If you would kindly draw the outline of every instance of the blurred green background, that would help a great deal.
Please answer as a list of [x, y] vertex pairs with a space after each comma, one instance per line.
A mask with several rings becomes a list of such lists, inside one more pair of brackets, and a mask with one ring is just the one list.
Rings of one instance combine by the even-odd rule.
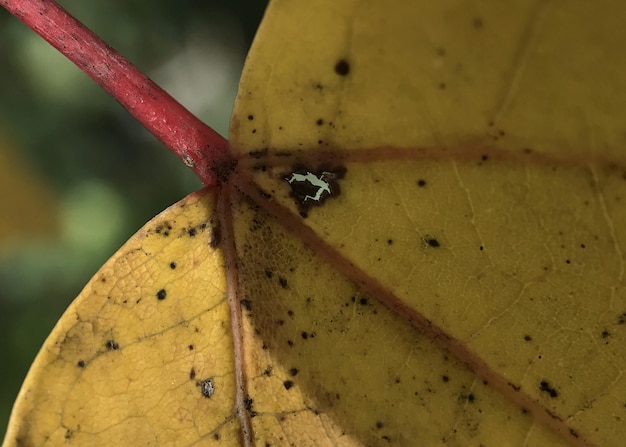
[[[95, 272], [133, 233], [160, 211], [202, 186], [189, 170], [92, 81], [14, 17], [0, 7], [0, 217], [0, 327], [3, 335], [0, 368], [0, 433], [4, 433], [14, 399], [32, 360], [58, 318]], [[178, 2], [159, 0], [66, 0], [59, 3], [140, 68], [210, 126], [225, 136], [243, 62], [266, 5], [266, 0], [185, 0]]]

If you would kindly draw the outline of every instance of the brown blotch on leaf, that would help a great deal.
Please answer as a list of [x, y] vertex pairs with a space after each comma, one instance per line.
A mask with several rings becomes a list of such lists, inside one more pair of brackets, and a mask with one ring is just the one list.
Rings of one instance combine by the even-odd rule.
[[545, 380], [544, 380], [540, 382], [539, 387], [540, 391], [547, 393], [551, 398], [555, 398], [559, 395], [557, 390], [552, 386], [551, 386], [549, 382]]
[[221, 243], [222, 239], [221, 228], [219, 225], [216, 225], [212, 227], [211, 232], [211, 238], [209, 243], [210, 247], [214, 249], [218, 248]]
[[350, 72], [350, 65], [347, 60], [343, 59], [340, 59], [335, 65], [334, 69], [335, 73], [341, 76], [347, 76]]
[[280, 285], [283, 289], [287, 289], [288, 287], [288, 280], [283, 277], [279, 277], [279, 283]]

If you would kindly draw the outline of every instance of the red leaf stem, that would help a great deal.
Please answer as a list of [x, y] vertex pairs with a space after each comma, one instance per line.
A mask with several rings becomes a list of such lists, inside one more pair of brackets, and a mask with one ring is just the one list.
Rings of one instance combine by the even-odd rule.
[[153, 134], [184, 161], [206, 185], [217, 185], [217, 174], [229, 157], [228, 141], [201, 121], [141, 72], [126, 59], [73, 17], [57, 3], [52, 0], [0, 0], [0, 5], [22, 21], [69, 59], [111, 95]]

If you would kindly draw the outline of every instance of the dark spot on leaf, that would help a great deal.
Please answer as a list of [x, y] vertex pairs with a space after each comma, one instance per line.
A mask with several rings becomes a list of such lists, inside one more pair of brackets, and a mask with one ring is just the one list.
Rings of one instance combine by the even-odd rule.
[[163, 300], [166, 298], [167, 294], [165, 289], [161, 289], [157, 292], [156, 296], [158, 300]]
[[192, 380], [195, 379], [196, 374], [195, 370], [196, 369], [192, 367], [189, 374], [189, 378]]
[[193, 348], [195, 348], [193, 344], [190, 344], [188, 347], [188, 349], [191, 351], [195, 349]]
[[215, 391], [214, 383], [213, 382], [211, 378], [205, 380], [197, 382], [197, 384], [196, 385], [200, 387], [201, 392], [203, 396], [207, 398], [211, 398]]
[[442, 375], [442, 381], [445, 383], [449, 382], [449, 377], [446, 375]]
[[476, 399], [475, 395], [472, 393], [470, 393], [467, 397], [468, 402], [470, 403], [474, 403]]
[[175, 262], [171, 262], [169, 265], [172, 270], [176, 269], [177, 265]]
[[417, 185], [420, 187], [425, 187], [426, 185], [426, 181], [422, 179], [420, 179], [417, 181]]
[[335, 72], [339, 75], [342, 76], [346, 76], [348, 75], [350, 71], [350, 67], [349, 62], [344, 59], [340, 59], [336, 64], [334, 68]]
[[288, 346], [293, 347], [294, 344], [292, 340], [288, 340], [287, 342]]
[[622, 313], [618, 318], [618, 324], [622, 325], [626, 323], [626, 313]]
[[424, 238], [424, 242], [429, 246], [435, 248], [441, 247], [439, 241], [435, 238], [428, 236]]
[[296, 376], [298, 374], [299, 370], [296, 368], [292, 368], [289, 370], [289, 374], [292, 376]]
[[579, 436], [576, 430], [572, 428], [570, 428], [569, 431], [571, 435], [575, 438], [579, 438]]
[[220, 434], [221, 433], [217, 432], [213, 434], [213, 439], [217, 441], [220, 440]]
[[316, 124], [319, 126], [323, 125], [324, 122], [322, 118], [320, 118], [316, 120]]
[[479, 17], [475, 17], [472, 21], [472, 27], [475, 29], [482, 29], [484, 25], [483, 19]]
[[247, 397], [244, 402], [245, 408], [248, 412], [249, 411], [252, 409], [253, 403], [253, 399], [249, 397]]
[[108, 340], [105, 345], [109, 350], [118, 350], [119, 348], [119, 344], [113, 340]]
[[388, 239], [387, 242], [388, 245], [392, 245], [393, 244], [393, 240], [392, 239]]
[[380, 429], [384, 427], [384, 426], [383, 422], [377, 421], [375, 425], [377, 429]]
[[254, 116], [252, 115], [248, 115], [248, 120], [252, 121], [253, 119], [254, 121]]
[[273, 367], [270, 365], [268, 365], [264, 372], [265, 375], [269, 377], [270, 376], [272, 375], [273, 371]]
[[190, 237], [194, 237], [197, 233], [197, 230], [194, 228], [189, 228], [187, 232]]
[[359, 299], [359, 304], [363, 305], [367, 305], [368, 303], [368, 298], [363, 297]]
[[293, 317], [294, 316], [294, 312], [292, 310], [288, 310], [287, 313], [290, 317]]
[[602, 338], [606, 338], [610, 336], [611, 335], [609, 331], [605, 329], [604, 331], [603, 329], [602, 335], [601, 333], [602, 337]]
[[519, 392], [521, 390], [521, 386], [520, 385], [516, 385], [510, 382], [507, 383], [514, 391]]
[[289, 380], [287, 380], [283, 382], [283, 384], [286, 390], [289, 390], [294, 385], [293, 381]]
[[482, 161], [486, 161], [488, 160], [488, 156], [486, 155], [482, 155], [481, 158]]
[[85, 362], [84, 360], [80, 360], [77, 362], [77, 366], [80, 368], [84, 368], [85, 366]]
[[558, 392], [555, 388], [551, 386], [549, 382], [544, 380], [545, 381], [541, 381], [539, 387], [540, 391], [545, 392], [552, 398], [554, 398], [558, 397]]
[[212, 227], [211, 232], [211, 238], [209, 243], [211, 248], [215, 249], [221, 244], [222, 236], [221, 231], [221, 227], [218, 225], [216, 225]]
[[210, 167], [211, 171], [214, 173], [217, 178], [219, 184], [225, 183], [238, 164], [238, 161], [233, 159], [227, 159], [221, 162], [220, 162], [215, 165]]
[[242, 307], [249, 311], [251, 311], [252, 306], [250, 300], [245, 298], [240, 301]]
[[267, 278], [270, 279], [273, 277], [273, 271], [269, 269], [266, 268], [264, 272]]
[[253, 158], [258, 159], [262, 158], [267, 155], [268, 151], [268, 148], [263, 148], [265, 149], [257, 150], [249, 152], [249, 155]]
[[280, 286], [284, 289], [288, 288], [288, 284], [287, 280], [283, 277], [279, 277], [279, 282]]
[[525, 335], [524, 338], [525, 341], [532, 341], [532, 337], [529, 335]]
[[308, 335], [309, 336], [307, 332], [303, 331], [301, 333], [302, 340], [303, 338], [304, 340], [308, 339]]
[[341, 192], [339, 181], [344, 178], [347, 171], [344, 166], [340, 166], [320, 165], [316, 167], [308, 167], [301, 164], [297, 164], [292, 167], [291, 171], [283, 174], [283, 179], [288, 182], [291, 189], [290, 196], [294, 198], [299, 212], [302, 217], [306, 218], [310, 209], [314, 206], [323, 206], [328, 198], [339, 196]]

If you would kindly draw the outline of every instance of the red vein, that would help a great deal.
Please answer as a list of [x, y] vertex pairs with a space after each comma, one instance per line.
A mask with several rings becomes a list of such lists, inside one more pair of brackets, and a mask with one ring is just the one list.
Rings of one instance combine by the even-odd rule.
[[242, 436], [242, 446], [247, 447], [254, 447], [254, 435], [249, 412], [246, 403], [249, 398], [247, 390], [247, 382], [244, 370], [244, 350], [243, 327], [241, 307], [238, 298], [238, 272], [232, 215], [231, 188], [229, 184], [219, 190], [217, 208], [221, 232], [221, 244], [224, 255], [227, 281], [227, 298], [229, 303], [233, 338], [236, 391], [236, 412], [240, 423]]

